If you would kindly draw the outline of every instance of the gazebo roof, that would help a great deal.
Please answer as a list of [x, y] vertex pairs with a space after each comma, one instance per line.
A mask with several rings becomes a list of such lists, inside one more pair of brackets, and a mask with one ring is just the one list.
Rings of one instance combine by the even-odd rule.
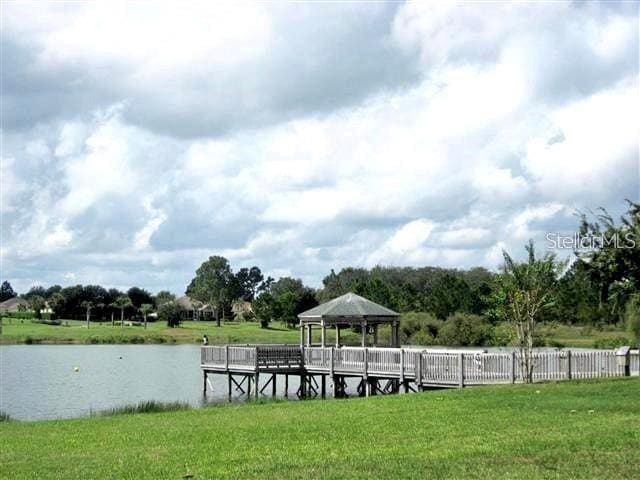
[[350, 292], [299, 314], [298, 317], [302, 320], [317, 320], [323, 318], [344, 318], [353, 317], [358, 318], [377, 317], [375, 318], [386, 317], [391, 321], [400, 315], [397, 312]]

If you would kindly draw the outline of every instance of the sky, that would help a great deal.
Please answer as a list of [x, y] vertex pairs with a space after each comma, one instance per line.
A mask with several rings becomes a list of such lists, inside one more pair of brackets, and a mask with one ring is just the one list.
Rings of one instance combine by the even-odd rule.
[[579, 223], [575, 213], [604, 207], [617, 216], [625, 211], [625, 199], [640, 200], [639, 145], [639, 19], [637, 2], [406, 3], [292, 2], [288, 3], [208, 2], [7, 2], [1, 3], [1, 277], [21, 293], [34, 285], [98, 284], [121, 288], [137, 285], [154, 292], [167, 289], [181, 295], [199, 265], [211, 255], [226, 256], [234, 269], [256, 265], [272, 277], [293, 276], [316, 288], [332, 268], [386, 266], [499, 267], [504, 249], [520, 259], [530, 238], [542, 253], [548, 248], [547, 233], [571, 234]]

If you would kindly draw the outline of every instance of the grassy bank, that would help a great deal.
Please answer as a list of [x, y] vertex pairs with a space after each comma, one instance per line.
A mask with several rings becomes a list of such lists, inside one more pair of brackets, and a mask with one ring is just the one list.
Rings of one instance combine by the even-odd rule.
[[604, 381], [572, 382], [527, 386], [505, 386], [361, 399], [237, 405], [182, 411], [58, 421], [1, 423], [1, 479], [82, 479], [86, 478], [151, 479], [179, 479], [189, 473], [196, 479], [227, 478], [457, 478], [633, 478], [640, 469], [640, 401], [640, 380], [621, 379]]
[[[92, 322], [88, 330], [84, 321], [74, 320], [62, 320], [62, 325], [51, 325], [34, 323], [30, 320], [8, 319], [4, 318], [3, 323], [3, 332], [0, 338], [0, 344], [33, 343], [199, 343], [205, 333], [212, 344], [240, 343], [299, 343], [299, 333], [297, 329], [289, 329], [285, 325], [275, 322], [265, 329], [255, 322], [225, 322], [219, 329], [214, 322], [184, 322], [179, 328], [168, 328], [164, 322], [150, 322], [146, 330], [141, 326], [112, 327], [110, 323], [100, 323]], [[601, 343], [601, 347], [608, 348], [607, 341], [614, 341], [618, 338], [628, 339], [629, 335], [622, 329], [613, 327], [603, 330], [590, 327], [548, 324], [541, 327], [540, 331], [552, 346], [579, 347], [594, 347]], [[348, 344], [359, 344], [360, 336], [347, 329], [341, 335], [342, 341]], [[382, 344], [387, 344], [389, 336], [389, 328], [382, 327], [379, 336]], [[333, 330], [329, 329], [327, 333], [328, 342], [333, 342], [335, 338]], [[319, 331], [315, 331], [314, 339], [319, 341]], [[407, 314], [414, 317], [421, 314]]]
[[[112, 327], [110, 323], [91, 323], [90, 328], [86, 328], [86, 322], [74, 320], [62, 320], [62, 325], [50, 325], [34, 323], [29, 320], [3, 319], [3, 330], [0, 342], [5, 344], [28, 343], [199, 343], [205, 333], [212, 344], [240, 343], [299, 343], [299, 333], [298, 329], [290, 329], [279, 323], [273, 323], [267, 328], [261, 328], [257, 322], [225, 322], [221, 327], [217, 327], [215, 322], [185, 322], [176, 328], [168, 328], [165, 323], [159, 322], [149, 323], [146, 330], [141, 326]], [[357, 341], [356, 335], [350, 332], [344, 332], [340, 339]], [[328, 332], [328, 340], [334, 341], [334, 332]]]

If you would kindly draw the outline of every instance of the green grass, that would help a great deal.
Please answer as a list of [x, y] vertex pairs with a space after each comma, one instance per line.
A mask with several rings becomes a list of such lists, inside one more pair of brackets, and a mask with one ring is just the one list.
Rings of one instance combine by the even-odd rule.
[[[103, 323], [92, 322], [88, 330], [85, 321], [75, 320], [63, 320], [60, 326], [35, 323], [29, 320], [11, 319], [3, 318], [3, 332], [0, 338], [0, 343], [8, 344], [21, 343], [198, 343], [206, 333], [211, 344], [241, 343], [284, 343], [297, 344], [299, 340], [299, 331], [276, 322], [272, 323], [269, 328], [263, 330], [257, 322], [225, 322], [219, 329], [214, 322], [183, 322], [179, 328], [168, 328], [164, 322], [150, 322], [146, 330], [141, 326], [126, 326], [121, 328], [117, 322], [114, 328], [109, 322]], [[556, 341], [558, 346], [575, 347], [594, 347], [595, 343], [604, 339], [627, 338], [631, 337], [622, 329], [613, 327], [603, 330], [589, 327], [547, 324], [541, 326], [540, 331], [550, 340]], [[359, 335], [349, 330], [344, 330], [341, 334], [342, 343], [358, 345], [360, 341]], [[382, 327], [379, 334], [380, 344], [388, 345], [389, 327]], [[327, 342], [333, 342], [335, 338], [333, 330], [327, 329]], [[316, 328], [313, 341], [319, 341], [319, 332]], [[411, 312], [408, 316], [417, 315]]]
[[541, 326], [540, 331], [542, 333], [550, 339], [566, 347], [581, 348], [593, 348], [600, 340], [620, 338], [630, 341], [631, 335], [622, 328], [614, 326], [609, 326], [604, 329], [598, 329], [594, 327], [556, 324], [547, 324]]
[[164, 413], [39, 422], [12, 422], [0, 424], [1, 451], [0, 479], [179, 479], [189, 473], [196, 479], [231, 478], [321, 478], [334, 479], [357, 478], [505, 478], [612, 479], [635, 478], [640, 468], [640, 379], [619, 379], [549, 384], [504, 386], [358, 399], [235, 405]]
[[[273, 323], [265, 329], [255, 322], [224, 322], [219, 329], [214, 321], [196, 322], [191, 321], [183, 322], [179, 328], [168, 328], [164, 322], [150, 322], [146, 330], [141, 326], [126, 326], [121, 328], [118, 323], [114, 328], [110, 323], [101, 323], [93, 322], [88, 329], [85, 321], [73, 320], [63, 320], [61, 326], [53, 326], [29, 321], [4, 318], [0, 343], [8, 344], [23, 343], [200, 343], [203, 335], [207, 335], [211, 344], [241, 343], [290, 343], [297, 344], [299, 340], [299, 330], [291, 329], [280, 323]], [[341, 339], [348, 342], [358, 342], [357, 335], [349, 331], [341, 333]], [[328, 331], [328, 341], [334, 341], [334, 331]]]

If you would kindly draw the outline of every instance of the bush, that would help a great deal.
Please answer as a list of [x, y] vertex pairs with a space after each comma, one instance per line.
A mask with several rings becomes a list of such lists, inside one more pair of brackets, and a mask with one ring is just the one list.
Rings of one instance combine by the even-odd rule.
[[487, 345], [492, 337], [492, 329], [490, 324], [482, 317], [477, 315], [461, 313], [456, 313], [447, 318], [438, 334], [437, 341], [440, 344], [450, 346], [480, 346]]
[[412, 334], [409, 338], [407, 343], [411, 345], [421, 345], [425, 346], [432, 345], [436, 344], [436, 337], [427, 332], [423, 330], [418, 330]]
[[245, 311], [240, 313], [236, 316], [236, 320], [241, 321], [253, 322], [257, 320], [257, 318], [254, 312], [250, 310], [249, 311]]
[[488, 343], [489, 346], [507, 346], [511, 344], [514, 336], [513, 328], [507, 323], [501, 323], [491, 328], [491, 334]]
[[47, 319], [44, 315], [39, 319], [32, 319], [31, 322], [34, 323], [50, 325], [59, 326], [62, 324], [61, 320], [55, 319]]
[[431, 313], [425, 313], [412, 312], [403, 315], [400, 324], [401, 343], [411, 343], [421, 345], [429, 345], [433, 344], [433, 340], [437, 337], [438, 333], [444, 322], [435, 318]]
[[11, 416], [5, 412], [4, 411], [0, 411], [0, 422], [6, 422], [11, 421], [13, 420]]
[[14, 312], [7, 312], [5, 315], [10, 318], [23, 319], [34, 319], [35, 317], [34, 312], [28, 311], [16, 311]]

